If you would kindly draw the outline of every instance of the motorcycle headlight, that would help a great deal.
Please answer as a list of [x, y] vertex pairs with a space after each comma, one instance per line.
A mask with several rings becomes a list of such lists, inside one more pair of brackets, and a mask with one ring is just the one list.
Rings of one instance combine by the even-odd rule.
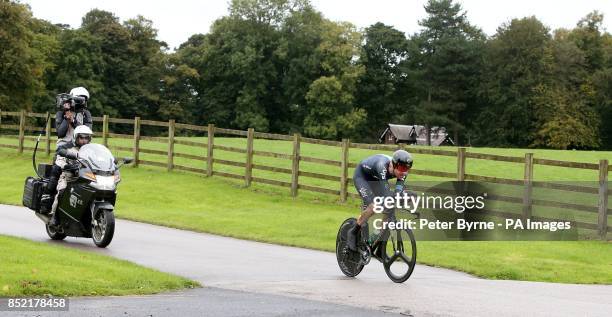
[[115, 183], [115, 177], [113, 176], [105, 176], [97, 175], [96, 178], [96, 182], [93, 182], [92, 185], [100, 189], [111, 189], [114, 187]]

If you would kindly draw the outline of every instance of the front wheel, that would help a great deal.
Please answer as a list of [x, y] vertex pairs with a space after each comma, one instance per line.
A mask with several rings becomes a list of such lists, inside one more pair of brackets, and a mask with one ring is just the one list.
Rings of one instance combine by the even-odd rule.
[[347, 232], [355, 225], [357, 220], [354, 218], [350, 218], [345, 220], [340, 227], [337, 235], [336, 248], [337, 261], [342, 273], [349, 277], [355, 277], [361, 272], [364, 266], [359, 253], [349, 250], [347, 243]]
[[404, 283], [412, 274], [416, 264], [417, 251], [416, 242], [413, 232], [409, 229], [405, 230], [392, 230], [389, 235], [389, 239], [386, 239], [382, 245], [382, 250], [384, 250], [383, 261], [384, 268], [387, 275], [394, 283]]
[[46, 224], [46, 231], [49, 237], [53, 240], [63, 240], [65, 239], [67, 235], [58, 231], [56, 227], [51, 226], [48, 224]]
[[112, 240], [114, 234], [115, 224], [114, 214], [112, 210], [99, 209], [92, 221], [92, 226], [91, 230], [92, 236], [93, 241], [97, 247], [104, 248], [109, 245]]

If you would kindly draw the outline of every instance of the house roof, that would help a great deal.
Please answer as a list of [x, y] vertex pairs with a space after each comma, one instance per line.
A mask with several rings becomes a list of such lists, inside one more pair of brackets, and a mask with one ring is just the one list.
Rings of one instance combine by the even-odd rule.
[[410, 125], [406, 125], [388, 124], [388, 127], [391, 131], [398, 141], [410, 141], [411, 139], [413, 142], [416, 136], [415, 131], [414, 132], [415, 127]]
[[[396, 138], [398, 142], [406, 141], [411, 142], [416, 142], [417, 145], [427, 145], [427, 130], [425, 126], [421, 125], [408, 125], [388, 124], [388, 127], [381, 136], [381, 141], [389, 129]], [[454, 143], [446, 131], [445, 127], [439, 127], [435, 126], [431, 128], [431, 145], [435, 146], [439, 146], [447, 140], [452, 144]]]
[[[448, 136], [445, 127], [439, 127], [435, 126], [431, 128], [430, 134], [431, 136], [431, 146], [438, 146], [442, 144], [448, 137], [451, 144], [452, 142]], [[417, 126], [416, 130], [417, 132], [417, 140], [416, 138], [417, 145], [427, 145], [427, 132], [425, 126]]]

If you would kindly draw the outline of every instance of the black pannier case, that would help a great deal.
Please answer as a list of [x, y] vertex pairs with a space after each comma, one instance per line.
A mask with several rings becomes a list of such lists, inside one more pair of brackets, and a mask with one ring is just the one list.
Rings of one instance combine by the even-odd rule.
[[45, 183], [41, 179], [32, 177], [28, 177], [25, 182], [22, 202], [24, 206], [25, 206], [35, 211], [40, 211], [40, 205], [41, 197], [43, 193]]

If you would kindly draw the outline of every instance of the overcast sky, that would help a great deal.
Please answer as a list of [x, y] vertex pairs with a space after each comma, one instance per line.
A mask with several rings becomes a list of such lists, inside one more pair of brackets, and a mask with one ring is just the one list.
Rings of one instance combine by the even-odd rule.
[[[122, 20], [133, 18], [139, 14], [153, 21], [154, 25], [158, 30], [159, 39], [168, 43], [171, 48], [176, 47], [196, 33], [207, 33], [213, 21], [226, 14], [229, 0], [202, 0], [144, 1], [114, 0], [21, 0], [31, 6], [34, 16], [56, 23], [68, 24], [74, 27], [78, 27], [84, 14], [93, 8], [97, 8], [113, 12]], [[470, 21], [484, 30], [487, 34], [492, 35], [501, 24], [513, 18], [534, 15], [553, 30], [561, 27], [570, 28], [576, 25], [579, 19], [595, 9], [604, 13], [604, 26], [608, 31], [612, 30], [612, 0], [459, 0]], [[427, 0], [311, 0], [315, 7], [331, 20], [352, 22], [358, 27], [363, 28], [379, 21], [392, 26], [410, 35], [419, 30], [418, 22], [425, 14], [423, 7]]]

